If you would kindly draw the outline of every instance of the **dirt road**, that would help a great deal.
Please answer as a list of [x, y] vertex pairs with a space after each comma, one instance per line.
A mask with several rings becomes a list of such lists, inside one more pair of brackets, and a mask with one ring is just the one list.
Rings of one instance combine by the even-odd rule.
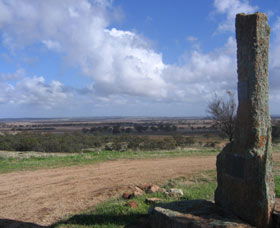
[[78, 167], [70, 167], [33, 171], [17, 172], [0, 175], [0, 219], [9, 219], [27, 222], [32, 222], [44, 225], [49, 225], [67, 215], [75, 214], [108, 198], [119, 194], [128, 189], [129, 186], [146, 183], [161, 183], [168, 179], [187, 175], [201, 171], [215, 168], [215, 156], [204, 156], [202, 157], [194, 157], [155, 159], [135, 160], [124, 160], [110, 161], [97, 164]]

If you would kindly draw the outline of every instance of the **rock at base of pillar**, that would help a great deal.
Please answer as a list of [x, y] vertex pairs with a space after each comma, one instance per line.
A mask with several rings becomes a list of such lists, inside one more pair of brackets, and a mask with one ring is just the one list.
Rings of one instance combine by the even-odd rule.
[[150, 224], [151, 228], [252, 228], [252, 226], [248, 225], [231, 214], [225, 212], [217, 206], [212, 202], [204, 200], [191, 200], [187, 201], [180, 201], [176, 202], [166, 203], [159, 204], [150, 210]]
[[215, 201], [217, 205], [227, 210], [229, 210], [237, 216], [250, 224], [259, 227], [268, 227], [271, 222], [271, 217], [274, 207], [274, 184], [270, 161], [271, 160], [266, 157], [267, 153], [263, 153], [263, 157], [255, 151], [244, 151], [244, 148], [240, 148], [232, 142], [226, 146], [223, 150], [217, 157], [217, 176], [218, 186], [215, 193]]

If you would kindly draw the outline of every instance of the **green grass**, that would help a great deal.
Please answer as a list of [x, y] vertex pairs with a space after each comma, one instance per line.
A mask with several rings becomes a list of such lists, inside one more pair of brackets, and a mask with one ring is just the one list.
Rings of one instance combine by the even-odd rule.
[[276, 197], [280, 197], [280, 176], [275, 176], [275, 180], [274, 178], [275, 182], [275, 189]]
[[125, 225], [132, 223], [141, 217], [146, 215], [149, 205], [144, 203], [143, 197], [139, 197], [133, 200], [138, 203], [138, 208], [134, 209], [127, 206], [125, 201], [120, 199], [111, 200], [96, 207], [93, 211], [89, 211], [82, 214], [73, 216], [53, 226], [53, 227], [58, 228], [80, 228], [89, 227], [100, 228], [121, 227], [125, 227]]
[[209, 155], [214, 155], [218, 153], [218, 149], [204, 148], [198, 148], [196, 149], [175, 150], [157, 151], [127, 151], [123, 152], [113, 151], [101, 151], [100, 153], [92, 152], [71, 155], [71, 154], [64, 156], [37, 157], [23, 158], [8, 158], [0, 157], [0, 173], [5, 173], [14, 171], [29, 170], [33, 170], [45, 168], [52, 168], [69, 166], [78, 165], [83, 165], [110, 160], [123, 159], [134, 159], [157, 158], [172, 157], [189, 156], [200, 155], [198, 156]]
[[[179, 198], [166, 196], [164, 193], [160, 193], [146, 194], [142, 196], [136, 197], [130, 200], [126, 200], [119, 198], [110, 200], [104, 203], [99, 204], [98, 206], [80, 214], [68, 218], [53, 225], [53, 228], [87, 228], [91, 227], [98, 228], [109, 228], [113, 227], [116, 228], [125, 227], [138, 221], [142, 218], [147, 218], [147, 212], [151, 205], [145, 203], [145, 199], [151, 197], [157, 197], [163, 200], [161, 202], [171, 202], [171, 201], [188, 199], [189, 200], [201, 198], [202, 199], [213, 199], [213, 194], [216, 187], [215, 176], [215, 171], [209, 171], [188, 179], [182, 177], [168, 181], [163, 187], [166, 189], [175, 188], [179, 188], [183, 190], [184, 196]], [[138, 207], [134, 209], [127, 206], [127, 202], [134, 201], [138, 203]]]
[[[94, 152], [90, 152], [78, 154], [71, 154], [64, 156], [35, 157], [25, 158], [5, 158], [0, 156], [0, 173], [6, 173], [15, 171], [30, 170], [34, 170], [48, 168], [53, 168], [69, 166], [80, 165], [92, 164], [98, 162], [110, 160], [123, 159], [137, 159], [154, 158], [175, 157], [194, 156], [215, 155], [221, 150], [219, 149], [203, 147], [197, 147], [193, 148], [178, 150], [172, 150], [150, 151], [127, 151], [123, 152], [113, 151], [101, 151], [100, 153]], [[280, 149], [280, 144], [275, 144], [273, 148], [275, 153], [279, 153]]]

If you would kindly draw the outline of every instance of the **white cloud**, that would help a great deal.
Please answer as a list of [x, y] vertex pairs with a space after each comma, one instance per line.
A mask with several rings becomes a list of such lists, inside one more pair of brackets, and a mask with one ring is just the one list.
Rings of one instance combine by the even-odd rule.
[[33, 77], [31, 78], [25, 78], [17, 83], [15, 87], [14, 86], [16, 95], [14, 96], [15, 98], [12, 102], [20, 104], [30, 104], [41, 105], [45, 107], [50, 107], [55, 106], [60, 103], [64, 101], [67, 97], [66, 93], [63, 89], [63, 85], [58, 81], [53, 81], [49, 84], [46, 83], [44, 78], [42, 77]]
[[15, 70], [17, 71], [13, 73], [0, 73], [0, 81], [16, 80], [22, 79], [25, 75], [26, 74], [24, 69], [17, 69], [19, 70]]
[[165, 72], [164, 77], [172, 86], [174, 90], [170, 89], [170, 92], [174, 92], [174, 94], [169, 96], [174, 98], [179, 97], [183, 100], [187, 100], [189, 102], [197, 102], [203, 100], [209, 99], [214, 92], [221, 93], [228, 89], [236, 89], [236, 59], [235, 61], [236, 44], [234, 39], [230, 37], [224, 47], [221, 48], [209, 53], [205, 53], [196, 50], [185, 57], [185, 62], [179, 66], [169, 66]]
[[113, 28], [108, 30], [109, 20], [108, 12], [110, 5], [110, 1], [101, 0], [91, 3], [86, 0], [67, 0], [63, 1], [49, 0], [48, 1], [12, 0], [8, 2], [2, 0], [2, 2], [8, 10], [10, 17], [5, 20], [0, 21], [0, 25], [5, 32], [4, 39], [7, 46], [14, 48], [29, 45], [35, 42], [42, 42], [49, 50], [65, 52], [67, 60], [73, 64], [78, 64], [83, 72], [85, 74], [94, 80], [95, 87], [95, 91], [101, 94], [126, 94], [140, 96], [162, 97], [166, 96], [166, 84], [160, 76], [165, 66], [162, 60], [162, 56], [149, 47], [149, 43], [134, 32], [120, 30]]
[[61, 46], [59, 42], [50, 40], [43, 40], [42, 43], [49, 49], [55, 51], [59, 51], [61, 50]]
[[[7, 46], [14, 49], [21, 48], [34, 44], [43, 44], [48, 50], [62, 52], [68, 62], [74, 66], [78, 66], [85, 75], [92, 79], [92, 85], [79, 93], [79, 98], [75, 102], [91, 102], [97, 105], [108, 102], [122, 103], [151, 102], [163, 101], [167, 102], [182, 102], [199, 103], [210, 97], [214, 91], [220, 91], [228, 89], [235, 89], [236, 79], [235, 41], [231, 36], [223, 47], [208, 53], [195, 49], [185, 55], [184, 62], [179, 65], [170, 65], [163, 63], [162, 54], [154, 50], [146, 39], [135, 32], [122, 30], [110, 27], [112, 13], [115, 19], [115, 13], [110, 1], [102, 0], [95, 1], [81, 0], [66, 0], [62, 1], [52, 0], [45, 1], [31, 0], [0, 0], [0, 11], [6, 12], [0, 16], [0, 25], [3, 41]], [[43, 77], [34, 77], [20, 80], [16, 85], [7, 85], [7, 89], [13, 91], [8, 99], [2, 94], [2, 100], [6, 99], [17, 104], [34, 104], [49, 107], [53, 107], [70, 98], [72, 93], [65, 92], [64, 87], [61, 83], [55, 81], [47, 84]], [[220, 1], [216, 0], [215, 4], [218, 12], [227, 14], [228, 22], [232, 18], [232, 10], [229, 3], [234, 3], [234, 9], [251, 9], [247, 4], [236, 1]], [[189, 39], [195, 41], [194, 36]]]
[[217, 13], [224, 14], [226, 15], [226, 20], [219, 24], [218, 29], [218, 31], [234, 31], [234, 21], [236, 14], [241, 13], [253, 13], [257, 11], [259, 7], [251, 5], [248, 0], [214, 0], [214, 6], [216, 10]]
[[39, 106], [45, 108], [52, 108], [64, 103], [68, 99], [71, 97], [71, 93], [65, 91], [64, 86], [58, 81], [52, 81], [48, 84], [43, 77], [24, 77], [19, 80], [14, 85], [8, 82], [0, 82], [0, 103], [12, 104], [21, 105], [30, 105]]

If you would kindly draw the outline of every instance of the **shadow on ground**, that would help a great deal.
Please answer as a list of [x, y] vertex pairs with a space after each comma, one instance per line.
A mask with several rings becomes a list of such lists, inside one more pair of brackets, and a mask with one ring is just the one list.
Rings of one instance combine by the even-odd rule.
[[227, 211], [225, 211], [213, 202], [206, 200], [201, 199], [197, 199], [195, 200], [185, 200], [177, 201], [166, 203], [160, 203], [155, 206], [160, 207], [169, 210], [175, 213], [181, 213], [186, 215], [187, 214], [194, 216], [197, 216], [202, 219], [213, 220], [217, 220], [231, 222], [241, 223], [243, 224], [244, 223], [231, 213]]
[[74, 225], [83, 225], [93, 227], [96, 225], [120, 225], [125, 227], [126, 228], [149, 228], [149, 221], [147, 215], [112, 215], [92, 214], [88, 215], [84, 214], [85, 215], [75, 215], [66, 220], [58, 222], [58, 223], [52, 225], [52, 228], [58, 227], [60, 225], [70, 225], [74, 227], [76, 226]]
[[4, 219], [0, 219], [0, 228], [49, 228], [49, 226], [42, 226], [37, 224], [24, 222], [14, 220]]

